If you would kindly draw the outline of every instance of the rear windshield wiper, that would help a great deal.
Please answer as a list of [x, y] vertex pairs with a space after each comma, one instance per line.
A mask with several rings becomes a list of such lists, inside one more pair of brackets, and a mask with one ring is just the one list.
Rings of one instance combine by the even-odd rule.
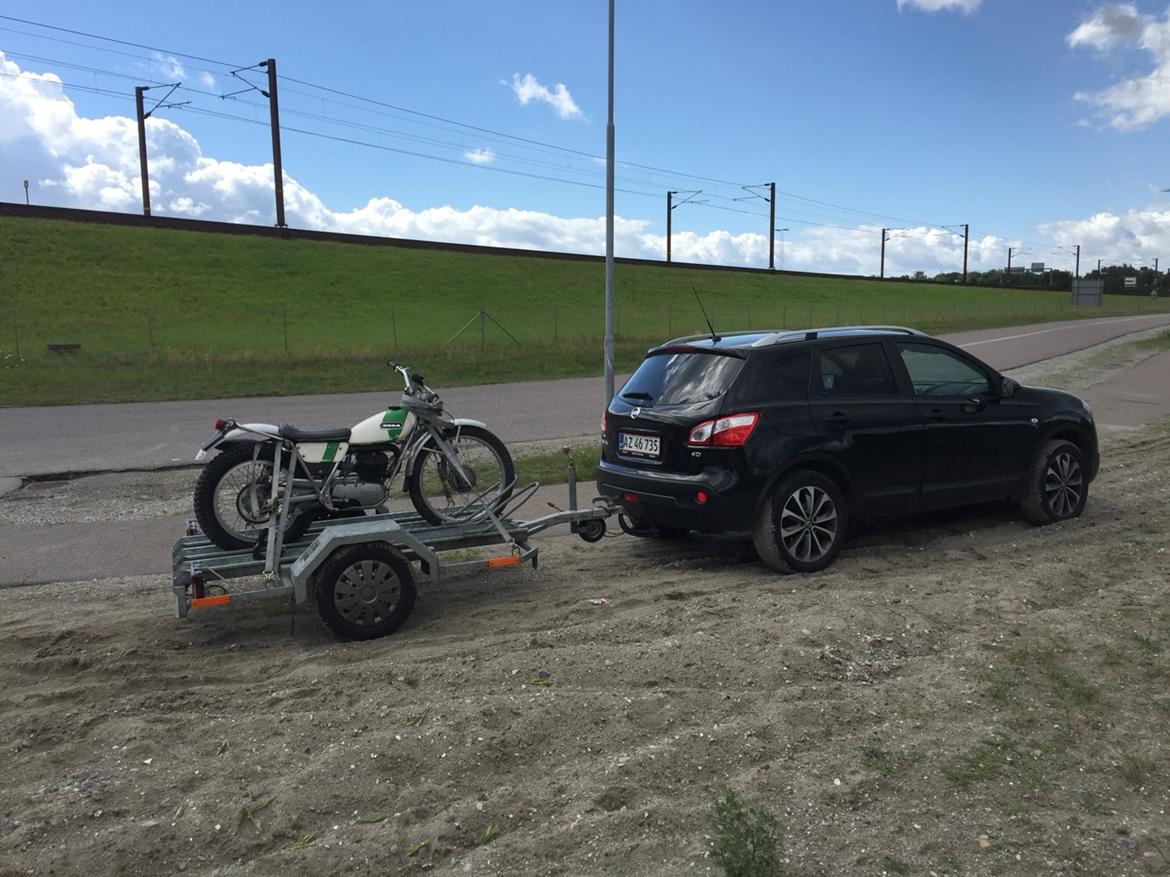
[[639, 391], [633, 391], [629, 392], [625, 392], [620, 394], [623, 399], [639, 399], [647, 401], [652, 401], [653, 397], [647, 393]]

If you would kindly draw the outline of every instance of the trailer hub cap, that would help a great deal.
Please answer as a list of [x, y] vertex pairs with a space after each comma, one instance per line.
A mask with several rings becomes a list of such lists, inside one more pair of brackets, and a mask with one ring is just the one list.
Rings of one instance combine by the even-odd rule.
[[399, 579], [391, 567], [377, 560], [362, 560], [345, 569], [339, 577], [334, 588], [334, 603], [339, 614], [348, 621], [359, 626], [367, 626], [379, 623], [389, 616], [398, 605], [401, 591]]

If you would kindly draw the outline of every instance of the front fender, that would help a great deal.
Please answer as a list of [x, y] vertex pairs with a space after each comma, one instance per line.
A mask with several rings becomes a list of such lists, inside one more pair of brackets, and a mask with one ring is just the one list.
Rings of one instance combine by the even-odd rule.
[[[413, 474], [418, 462], [422, 450], [431, 440], [429, 436], [426, 441], [421, 442], [413, 449], [404, 469], [404, 477], [408, 478]], [[451, 427], [473, 426], [486, 430], [486, 424], [477, 420], [465, 418], [455, 418], [445, 425], [442, 433], [447, 434]]]

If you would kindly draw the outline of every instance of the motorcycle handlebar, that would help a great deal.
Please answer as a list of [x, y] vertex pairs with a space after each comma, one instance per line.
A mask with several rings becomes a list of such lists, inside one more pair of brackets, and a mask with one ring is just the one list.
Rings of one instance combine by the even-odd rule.
[[438, 398], [438, 394], [426, 387], [424, 376], [417, 373], [411, 374], [409, 368], [392, 360], [388, 360], [387, 365], [401, 374], [404, 380], [404, 395], [411, 395], [428, 396], [427, 402]]

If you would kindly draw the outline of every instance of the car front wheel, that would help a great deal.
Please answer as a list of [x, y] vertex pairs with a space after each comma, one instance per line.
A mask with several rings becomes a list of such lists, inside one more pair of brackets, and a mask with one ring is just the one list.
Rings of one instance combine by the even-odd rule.
[[814, 471], [798, 471], [785, 477], [761, 505], [753, 531], [753, 543], [762, 560], [777, 571], [816, 572], [829, 566], [840, 552], [846, 537], [848, 522], [848, 511], [841, 491], [831, 479]]
[[1075, 444], [1064, 440], [1052, 440], [1041, 446], [1027, 474], [1020, 503], [1024, 517], [1032, 524], [1044, 525], [1077, 517], [1082, 513], [1087, 499], [1088, 483], [1083, 455]]

